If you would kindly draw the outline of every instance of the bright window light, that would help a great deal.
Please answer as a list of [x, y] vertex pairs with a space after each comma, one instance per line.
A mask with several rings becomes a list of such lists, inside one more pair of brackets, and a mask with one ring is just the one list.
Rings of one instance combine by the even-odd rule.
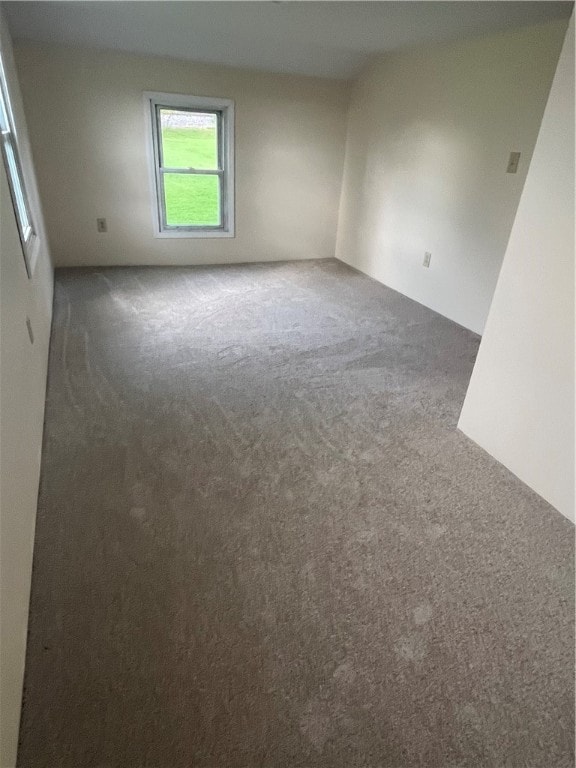
[[27, 273], [31, 277], [31, 250], [35, 235], [28, 199], [25, 186], [19, 154], [13, 116], [5, 74], [4, 65], [0, 54], [0, 128], [3, 159], [6, 171], [25, 261]]

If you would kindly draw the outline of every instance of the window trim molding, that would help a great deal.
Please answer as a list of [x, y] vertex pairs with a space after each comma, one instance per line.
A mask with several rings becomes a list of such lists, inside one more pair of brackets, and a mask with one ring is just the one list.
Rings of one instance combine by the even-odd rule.
[[[235, 224], [234, 139], [235, 135], [234, 114], [234, 101], [229, 99], [160, 92], [145, 91], [143, 95], [147, 145], [154, 238], [235, 238]], [[223, 227], [167, 228], [163, 225], [161, 187], [159, 176], [157, 133], [155, 126], [157, 106], [176, 108], [216, 110], [222, 113], [221, 130], [222, 155], [224, 172], [222, 207]]]

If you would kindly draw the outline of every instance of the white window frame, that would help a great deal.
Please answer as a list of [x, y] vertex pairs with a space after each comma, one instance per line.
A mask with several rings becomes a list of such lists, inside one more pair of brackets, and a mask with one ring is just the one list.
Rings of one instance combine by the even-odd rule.
[[30, 202], [23, 174], [12, 106], [9, 93], [4, 62], [0, 52], [0, 120], [1, 152], [6, 172], [25, 263], [28, 278], [32, 278], [34, 260], [36, 253], [37, 237], [33, 221]]
[[[148, 153], [152, 199], [154, 235], [159, 238], [229, 238], [235, 236], [234, 204], [234, 101], [227, 99], [155, 92], [144, 92], [144, 101], [148, 142]], [[217, 113], [219, 130], [219, 169], [215, 171], [208, 171], [200, 169], [167, 169], [162, 166], [161, 158], [159, 128], [159, 108], [176, 109], [213, 113]], [[165, 221], [164, 197], [162, 183], [162, 175], [167, 172], [219, 175], [222, 217], [222, 224], [216, 227], [206, 226], [168, 226]]]

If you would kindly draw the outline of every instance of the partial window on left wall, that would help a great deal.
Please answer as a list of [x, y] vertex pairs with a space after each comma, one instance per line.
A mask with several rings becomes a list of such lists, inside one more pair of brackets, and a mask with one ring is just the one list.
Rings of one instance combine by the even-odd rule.
[[35, 237], [35, 233], [21, 165], [14, 120], [5, 73], [4, 63], [0, 54], [0, 129], [3, 161], [5, 166], [22, 246], [28, 276], [31, 277], [31, 250]]

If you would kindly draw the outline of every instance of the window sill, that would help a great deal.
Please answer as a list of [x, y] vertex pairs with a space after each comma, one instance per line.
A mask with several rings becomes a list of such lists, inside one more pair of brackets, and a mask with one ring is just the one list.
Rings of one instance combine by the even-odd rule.
[[173, 231], [167, 230], [157, 231], [154, 234], [155, 238], [163, 239], [178, 238], [234, 238], [235, 234], [233, 230], [175, 230]]

